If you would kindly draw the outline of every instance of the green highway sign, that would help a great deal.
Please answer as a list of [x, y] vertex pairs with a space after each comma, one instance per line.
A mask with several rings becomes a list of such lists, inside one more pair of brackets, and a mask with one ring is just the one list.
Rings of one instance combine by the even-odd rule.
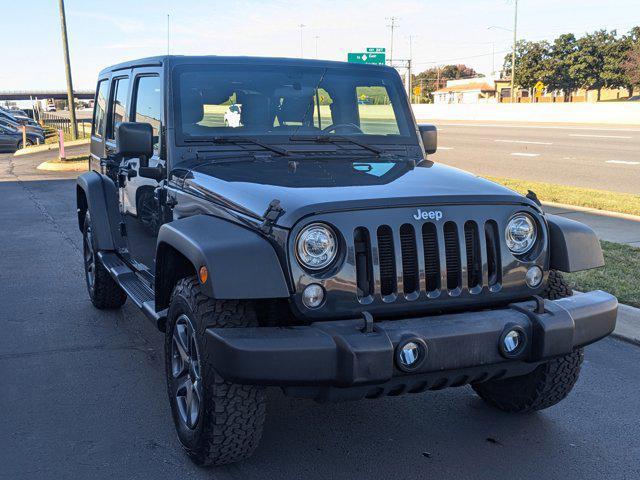
[[353, 53], [349, 52], [348, 55], [348, 62], [353, 63], [376, 64], [380, 64], [384, 65], [386, 60], [386, 56], [384, 52], [380, 53], [367, 52], [357, 53]]
[[386, 52], [386, 48], [382, 47], [369, 47], [365, 50], [369, 53], [384, 53]]

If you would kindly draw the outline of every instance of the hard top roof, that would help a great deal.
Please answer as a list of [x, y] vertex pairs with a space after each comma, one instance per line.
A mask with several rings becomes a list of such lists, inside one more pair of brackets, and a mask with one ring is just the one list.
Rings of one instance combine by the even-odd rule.
[[387, 69], [392, 70], [392, 67], [382, 65], [364, 64], [360, 64], [337, 61], [293, 58], [271, 57], [233, 56], [217, 56], [213, 55], [207, 56], [164, 55], [131, 60], [107, 67], [100, 71], [100, 75], [113, 71], [146, 66], [162, 66], [168, 63], [169, 65], [190, 64], [223, 64], [227, 63], [234, 64], [267, 65], [306, 66], [321, 67], [343, 67], [377, 69]]

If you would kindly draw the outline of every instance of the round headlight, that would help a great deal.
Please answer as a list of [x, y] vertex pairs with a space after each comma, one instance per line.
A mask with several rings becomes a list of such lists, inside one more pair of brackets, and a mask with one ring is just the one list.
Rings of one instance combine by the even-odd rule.
[[323, 224], [312, 224], [303, 229], [299, 235], [296, 244], [296, 250], [298, 259], [303, 267], [313, 270], [319, 270], [329, 266], [336, 257], [337, 249], [337, 239], [335, 234], [331, 228]]
[[536, 224], [532, 217], [524, 213], [517, 213], [508, 222], [505, 233], [506, 244], [510, 251], [515, 254], [524, 254], [532, 248], [537, 238], [537, 229]]

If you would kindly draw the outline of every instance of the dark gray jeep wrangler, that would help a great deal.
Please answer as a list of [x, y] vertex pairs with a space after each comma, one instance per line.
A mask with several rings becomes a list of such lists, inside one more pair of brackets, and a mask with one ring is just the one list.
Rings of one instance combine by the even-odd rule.
[[526, 197], [468, 173], [429, 161], [425, 155], [436, 151], [436, 128], [416, 123], [398, 74], [389, 67], [291, 59], [169, 56], [137, 60], [107, 68], [99, 74], [91, 141], [90, 171], [79, 177], [77, 185], [78, 224], [83, 233], [86, 282], [91, 300], [97, 308], [119, 308], [128, 297], [164, 332], [167, 386], [174, 421], [180, 442], [197, 464], [223, 464], [247, 458], [258, 445], [265, 417], [265, 386], [278, 386], [288, 395], [325, 401], [391, 396], [469, 384], [489, 404], [509, 412], [527, 412], [552, 406], [567, 396], [578, 376], [585, 346], [608, 335], [615, 327], [617, 300], [601, 290], [574, 296], [560, 274], [602, 266], [604, 260], [595, 234], [585, 225], [544, 213], [533, 193]]

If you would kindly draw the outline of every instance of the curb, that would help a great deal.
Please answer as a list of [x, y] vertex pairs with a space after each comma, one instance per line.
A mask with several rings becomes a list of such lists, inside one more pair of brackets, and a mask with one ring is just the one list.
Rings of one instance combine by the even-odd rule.
[[553, 202], [542, 201], [543, 206], [548, 206], [558, 208], [567, 209], [565, 210], [575, 211], [616, 218], [635, 221], [640, 222], [640, 216], [629, 214], [598, 209]]
[[615, 337], [635, 344], [640, 345], [640, 309], [619, 303], [616, 326], [614, 331], [611, 335]]
[[39, 170], [52, 171], [62, 171], [79, 172], [88, 170], [88, 165], [86, 160], [79, 161], [50, 161], [44, 162], [35, 167]]
[[[59, 147], [57, 143], [52, 144], [48, 144], [37, 146], [29, 147], [18, 150], [14, 153], [14, 156], [19, 156], [42, 152], [46, 151], [57, 150]], [[76, 140], [65, 142], [65, 147], [70, 147], [79, 145], [90, 144], [90, 137], [85, 139]]]

